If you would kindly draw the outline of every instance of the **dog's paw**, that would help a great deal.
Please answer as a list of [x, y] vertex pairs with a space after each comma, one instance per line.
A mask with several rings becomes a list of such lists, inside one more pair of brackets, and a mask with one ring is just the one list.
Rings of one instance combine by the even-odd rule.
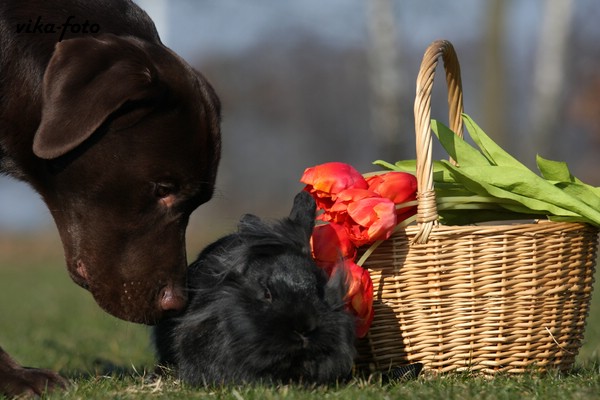
[[9, 397], [22, 396], [38, 396], [48, 391], [59, 389], [65, 389], [69, 386], [69, 381], [52, 371], [43, 369], [18, 367], [7, 369], [0, 369], [0, 393]]

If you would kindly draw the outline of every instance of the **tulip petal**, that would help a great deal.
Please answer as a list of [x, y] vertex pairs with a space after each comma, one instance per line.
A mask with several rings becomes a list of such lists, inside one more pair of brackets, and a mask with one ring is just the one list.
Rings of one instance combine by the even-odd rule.
[[341, 225], [335, 224], [317, 225], [314, 229], [311, 238], [311, 242], [313, 257], [319, 266], [323, 263], [331, 264], [335, 264], [345, 259], [354, 259], [356, 255], [356, 247], [351, 243], [345, 230]]
[[389, 199], [378, 197], [374, 197], [361, 200], [348, 205], [348, 215], [350, 219], [346, 221], [346, 226], [350, 238], [358, 247], [379, 240], [388, 238], [393, 230], [397, 222], [395, 206]]
[[332, 194], [336, 194], [348, 188], [359, 188], [366, 189], [368, 186], [366, 180], [358, 171], [348, 164], [337, 162], [331, 162], [307, 168], [300, 180], [301, 182], [311, 186], [316, 191]]
[[373, 304], [373, 284], [369, 272], [351, 261], [348, 261], [343, 264], [348, 269], [349, 288], [346, 301], [348, 308], [357, 318], [357, 336], [361, 337], [365, 336], [371, 324], [374, 315]]
[[388, 198], [396, 204], [416, 199], [417, 183], [416, 177], [409, 173], [393, 171], [383, 174], [375, 175], [367, 179], [368, 186], [369, 189], [383, 197]]

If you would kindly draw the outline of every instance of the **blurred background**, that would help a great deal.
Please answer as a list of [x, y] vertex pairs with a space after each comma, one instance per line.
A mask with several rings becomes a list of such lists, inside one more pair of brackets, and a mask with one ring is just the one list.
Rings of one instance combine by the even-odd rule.
[[[223, 103], [223, 152], [214, 199], [194, 212], [189, 231], [189, 252], [193, 257], [205, 243], [232, 229], [241, 214], [250, 212], [271, 218], [287, 215], [293, 197], [302, 187], [298, 180], [306, 167], [329, 161], [349, 162], [362, 172], [373, 171], [372, 160], [383, 160], [415, 159], [413, 104], [417, 71], [425, 48], [435, 39], [448, 39], [454, 44], [461, 63], [465, 109], [492, 138], [533, 169], [536, 152], [547, 158], [567, 161], [576, 177], [600, 187], [600, 3], [596, 0], [301, 0], [279, 1], [214, 0], [136, 0], [154, 19], [163, 42], [202, 72], [213, 83]], [[61, 250], [52, 220], [38, 196], [23, 184], [0, 176], [0, 251], [13, 243], [6, 238], [30, 236], [49, 238], [50, 246]], [[445, 122], [447, 113], [445, 82], [441, 73], [434, 88], [432, 117]], [[436, 158], [445, 157], [437, 148]]]

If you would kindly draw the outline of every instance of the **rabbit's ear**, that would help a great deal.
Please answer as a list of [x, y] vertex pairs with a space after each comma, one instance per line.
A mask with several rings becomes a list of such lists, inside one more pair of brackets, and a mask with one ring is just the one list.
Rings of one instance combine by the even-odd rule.
[[241, 217], [239, 225], [242, 227], [245, 226], [252, 226], [261, 223], [261, 219], [257, 216], [252, 214], [245, 214]]
[[269, 236], [268, 234], [271, 230], [267, 224], [263, 220], [257, 216], [253, 214], [244, 214], [241, 218], [238, 224], [238, 232], [244, 236], [247, 240], [250, 238], [254, 239]]
[[316, 203], [312, 196], [307, 191], [303, 191], [295, 195], [294, 204], [289, 216], [289, 219], [301, 227], [306, 236], [307, 240], [309, 240], [313, 230], [315, 223]]
[[252, 214], [245, 214], [240, 220], [238, 227], [239, 232], [245, 251], [245, 257], [249, 258], [263, 256], [270, 256], [282, 253], [288, 247], [288, 242], [276, 233], [270, 225], [266, 223], [258, 217]]
[[349, 285], [348, 277], [349, 271], [342, 265], [340, 265], [334, 269], [325, 287], [325, 302], [335, 309], [342, 308], [344, 305], [344, 301], [348, 291]]

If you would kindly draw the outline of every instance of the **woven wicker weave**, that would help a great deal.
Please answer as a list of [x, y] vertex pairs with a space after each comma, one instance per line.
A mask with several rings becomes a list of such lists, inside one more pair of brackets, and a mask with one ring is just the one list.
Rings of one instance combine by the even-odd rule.
[[450, 124], [454, 132], [461, 134], [462, 93], [459, 65], [452, 45], [446, 41], [437, 41], [430, 46], [424, 56], [417, 82], [415, 109], [417, 146], [418, 214], [416, 226], [410, 226], [388, 239], [371, 254], [363, 266], [370, 271], [374, 283], [375, 317], [367, 337], [359, 341], [357, 365], [372, 370], [385, 371], [402, 365], [419, 362], [430, 372], [475, 371], [491, 374], [499, 372], [519, 373], [528, 370], [571, 369], [581, 344], [591, 297], [598, 236], [598, 230], [586, 224], [572, 223], [539, 222], [475, 226], [448, 226], [438, 224], [432, 173], [430, 118], [430, 100], [434, 74], [439, 56], [443, 57], [449, 91]]

